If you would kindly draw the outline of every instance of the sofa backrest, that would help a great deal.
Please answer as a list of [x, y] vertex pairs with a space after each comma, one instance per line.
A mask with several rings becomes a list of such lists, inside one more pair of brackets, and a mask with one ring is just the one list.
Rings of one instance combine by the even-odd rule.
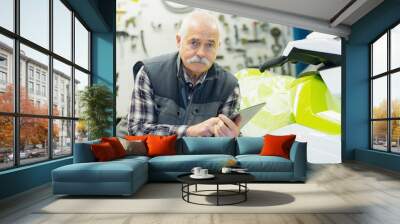
[[198, 154], [220, 154], [235, 155], [235, 139], [227, 137], [183, 137], [180, 142], [177, 150], [177, 154], [187, 154], [191, 155]]
[[73, 159], [73, 163], [77, 163], [94, 162], [96, 161], [94, 155], [91, 150], [91, 145], [93, 144], [97, 144], [101, 142], [100, 139], [97, 139], [97, 140], [75, 143], [74, 148]]
[[236, 155], [251, 154], [259, 154], [263, 146], [263, 137], [237, 137], [236, 144]]

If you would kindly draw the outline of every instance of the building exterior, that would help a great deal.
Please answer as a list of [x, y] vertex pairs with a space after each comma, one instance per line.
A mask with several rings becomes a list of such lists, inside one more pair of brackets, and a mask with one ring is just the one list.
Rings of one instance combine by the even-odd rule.
[[[49, 102], [49, 96], [53, 95], [53, 115], [63, 117], [72, 117], [72, 96], [71, 75], [65, 74], [65, 73], [54, 68], [53, 90], [52, 94], [49, 94], [49, 70], [48, 66], [32, 58], [26, 56], [25, 52], [21, 51], [20, 58], [21, 58], [20, 67], [21, 76], [20, 77], [20, 84], [27, 92], [28, 99], [30, 100], [35, 107], [48, 108]], [[13, 48], [2, 42], [0, 42], [0, 94], [4, 94], [7, 90], [7, 86], [14, 83], [14, 78], [12, 65], [14, 60], [13, 53]], [[71, 143], [72, 128], [71, 123], [65, 120], [60, 120], [58, 126], [60, 126], [57, 144], [60, 143]], [[76, 86], [80, 81], [75, 81]], [[79, 105], [79, 101], [75, 103]], [[78, 101], [78, 96], [76, 100]]]

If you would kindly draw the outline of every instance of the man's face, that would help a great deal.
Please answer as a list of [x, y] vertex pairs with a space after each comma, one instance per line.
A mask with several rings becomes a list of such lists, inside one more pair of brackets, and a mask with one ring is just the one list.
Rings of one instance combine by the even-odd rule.
[[195, 75], [199, 75], [207, 71], [212, 65], [216, 58], [218, 47], [219, 49], [219, 35], [217, 27], [212, 27], [201, 24], [195, 24], [188, 27], [187, 34], [182, 38], [177, 34], [177, 44], [179, 48], [179, 53], [185, 68]]

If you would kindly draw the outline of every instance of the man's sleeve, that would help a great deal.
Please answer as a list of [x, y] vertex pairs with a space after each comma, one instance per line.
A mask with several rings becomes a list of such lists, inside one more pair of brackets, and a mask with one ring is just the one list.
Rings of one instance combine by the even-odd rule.
[[185, 135], [188, 125], [179, 125], [157, 124], [157, 115], [155, 110], [154, 93], [150, 81], [146, 72], [143, 66], [138, 73], [136, 77], [131, 100], [130, 112], [128, 118], [128, 131], [130, 135], [144, 135], [148, 134], [159, 135], [173, 135], [175, 134], [181, 137]]
[[239, 114], [240, 104], [240, 100], [241, 100], [239, 84], [237, 84], [232, 93], [227, 99], [220, 109], [219, 114], [223, 114], [230, 118], [233, 118]]

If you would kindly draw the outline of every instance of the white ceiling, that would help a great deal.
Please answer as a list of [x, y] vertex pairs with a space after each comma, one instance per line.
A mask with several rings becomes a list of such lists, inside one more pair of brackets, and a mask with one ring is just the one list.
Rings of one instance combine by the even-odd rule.
[[249, 1], [239, 0], [171, 0], [171, 1], [183, 4], [210, 10], [247, 17], [264, 21], [276, 23], [325, 33], [333, 34], [338, 36], [347, 37], [351, 31], [350, 27], [363, 16], [384, 1], [382, 0], [253, 0]]

